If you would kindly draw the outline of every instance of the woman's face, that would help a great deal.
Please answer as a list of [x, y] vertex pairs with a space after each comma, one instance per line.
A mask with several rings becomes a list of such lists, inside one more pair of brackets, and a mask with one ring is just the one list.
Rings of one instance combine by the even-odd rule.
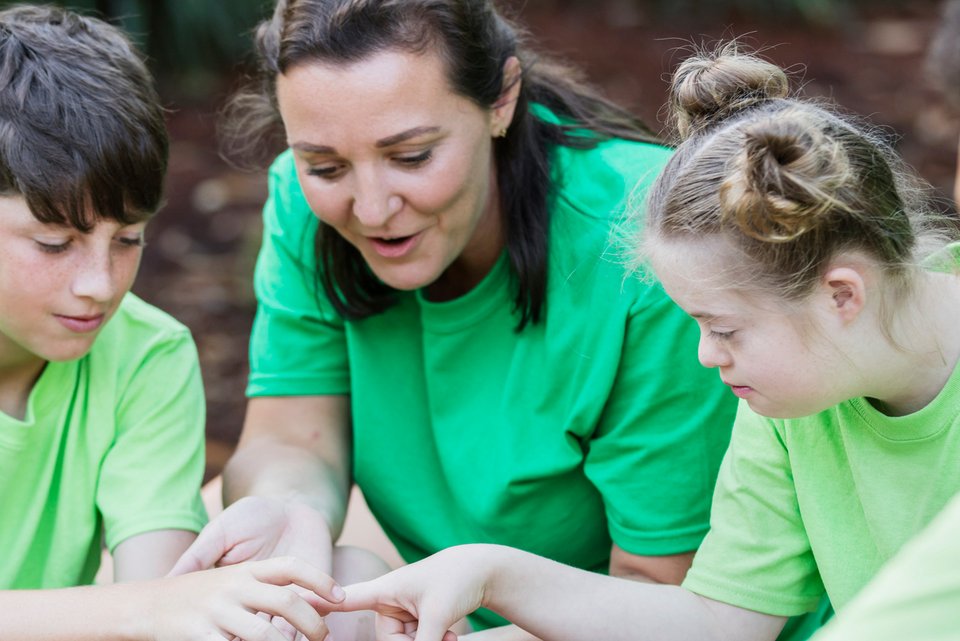
[[503, 247], [491, 141], [511, 121], [513, 104], [487, 111], [450, 90], [441, 59], [433, 53], [415, 54], [389, 51], [348, 65], [302, 64], [277, 77], [277, 97], [289, 144], [295, 154], [298, 178], [313, 213], [357, 248], [376, 276], [386, 284], [399, 290], [414, 290], [442, 281], [444, 286], [466, 291], [487, 274]]
[[100, 220], [90, 233], [82, 233], [73, 228], [41, 223], [32, 214], [23, 197], [0, 197], [0, 366], [13, 368], [48, 361], [74, 360], [86, 354], [99, 332], [116, 310], [133, 283], [141, 257], [145, 223], [126, 226], [111, 220]]

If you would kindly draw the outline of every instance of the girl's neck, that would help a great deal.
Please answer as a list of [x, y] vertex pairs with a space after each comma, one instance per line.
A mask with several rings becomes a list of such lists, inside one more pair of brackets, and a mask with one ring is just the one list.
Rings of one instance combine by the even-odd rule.
[[877, 388], [870, 396], [875, 399], [880, 410], [891, 416], [900, 416], [916, 412], [932, 402], [944, 387], [960, 361], [960, 306], [960, 279], [956, 275], [930, 272], [925, 275], [911, 301], [893, 324], [892, 333], [897, 342], [896, 346], [887, 342], [887, 348], [876, 354], [868, 365], [882, 374], [876, 378]]

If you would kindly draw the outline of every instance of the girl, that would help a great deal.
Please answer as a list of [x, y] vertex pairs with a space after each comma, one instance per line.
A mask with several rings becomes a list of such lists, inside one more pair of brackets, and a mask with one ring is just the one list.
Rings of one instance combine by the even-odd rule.
[[774, 639], [787, 617], [810, 610], [825, 592], [839, 612], [897, 550], [932, 519], [960, 488], [960, 419], [956, 408], [960, 391], [960, 283], [955, 225], [930, 211], [916, 182], [889, 147], [865, 127], [819, 106], [787, 98], [787, 79], [780, 69], [731, 46], [686, 60], [673, 76], [672, 103], [683, 142], [651, 189], [641, 250], [671, 297], [701, 325], [699, 356], [742, 400], [714, 499], [710, 530], [682, 587], [643, 585], [592, 575], [503, 546], [458, 547], [372, 582], [350, 587], [346, 607], [370, 607], [383, 613], [383, 630], [404, 639], [419, 625], [417, 641], [438, 641], [454, 620], [478, 606], [488, 606], [544, 639]]

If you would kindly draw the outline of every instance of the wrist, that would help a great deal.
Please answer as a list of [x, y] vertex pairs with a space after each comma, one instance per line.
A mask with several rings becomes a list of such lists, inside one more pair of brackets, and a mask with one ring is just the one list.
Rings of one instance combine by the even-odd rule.
[[506, 546], [490, 544], [478, 544], [470, 546], [476, 549], [472, 552], [476, 557], [471, 564], [479, 570], [475, 578], [481, 591], [480, 605], [495, 612], [501, 613], [501, 604], [509, 600], [509, 593], [513, 584], [512, 573], [512, 568], [516, 563], [517, 550]]

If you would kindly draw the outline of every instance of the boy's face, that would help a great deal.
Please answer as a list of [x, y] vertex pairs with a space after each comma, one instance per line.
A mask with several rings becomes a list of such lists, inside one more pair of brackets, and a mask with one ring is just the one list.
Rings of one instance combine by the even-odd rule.
[[100, 220], [89, 234], [72, 228], [41, 223], [33, 215], [22, 197], [0, 197], [0, 369], [25, 367], [35, 362], [73, 360], [84, 355], [132, 285], [140, 262], [145, 222], [127, 226], [109, 219]]

